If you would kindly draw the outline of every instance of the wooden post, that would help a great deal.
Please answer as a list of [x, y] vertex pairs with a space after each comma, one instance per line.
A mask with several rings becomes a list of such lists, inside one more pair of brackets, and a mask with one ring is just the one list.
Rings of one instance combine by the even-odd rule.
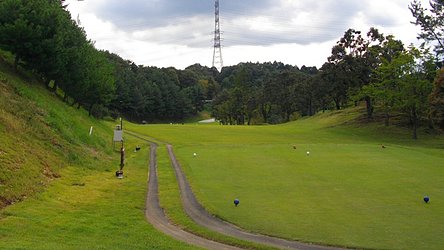
[[122, 140], [121, 155], [120, 166], [120, 170], [122, 170], [124, 166], [125, 156], [125, 150], [123, 146], [123, 142]]

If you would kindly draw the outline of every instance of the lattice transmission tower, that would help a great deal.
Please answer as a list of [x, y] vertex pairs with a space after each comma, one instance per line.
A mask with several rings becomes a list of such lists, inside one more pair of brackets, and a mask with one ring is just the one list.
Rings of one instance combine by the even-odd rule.
[[212, 67], [216, 67], [217, 69], [221, 70], [223, 66], [223, 61], [222, 57], [221, 44], [220, 25], [219, 14], [219, 0], [215, 0], [215, 24], [214, 39], [214, 43], [213, 58]]

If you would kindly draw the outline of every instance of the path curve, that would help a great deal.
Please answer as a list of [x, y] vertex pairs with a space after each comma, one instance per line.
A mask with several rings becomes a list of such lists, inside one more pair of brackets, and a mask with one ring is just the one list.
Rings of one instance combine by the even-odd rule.
[[342, 249], [340, 248], [330, 247], [292, 241], [274, 237], [247, 232], [240, 228], [232, 224], [222, 220], [209, 214], [197, 200], [189, 185], [178, 161], [174, 154], [172, 145], [167, 145], [168, 153], [178, 181], [181, 194], [181, 197], [184, 209], [189, 216], [198, 224], [214, 231], [240, 239], [284, 249], [318, 250], [335, 249]]
[[155, 143], [150, 143], [150, 153], [149, 174], [148, 189], [146, 201], [145, 217], [155, 228], [164, 233], [171, 236], [176, 239], [187, 243], [208, 249], [223, 250], [241, 250], [233, 246], [227, 245], [200, 237], [185, 231], [176, 226], [172, 225], [168, 220], [162, 208], [160, 207], [158, 191], [157, 166], [156, 154], [157, 146]]

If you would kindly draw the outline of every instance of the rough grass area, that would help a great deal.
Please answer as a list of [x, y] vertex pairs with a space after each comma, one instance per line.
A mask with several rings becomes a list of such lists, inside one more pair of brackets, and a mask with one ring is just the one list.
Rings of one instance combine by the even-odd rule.
[[[84, 111], [75, 109], [60, 101], [59, 97], [48, 92], [41, 83], [30, 76], [28, 72], [22, 71], [17, 73], [13, 71], [7, 62], [9, 56], [3, 51], [0, 55], [0, 136], [1, 140], [0, 157], [0, 164], [3, 168], [0, 172], [0, 208], [21, 200], [42, 190], [52, 180], [59, 177], [59, 170], [67, 166], [94, 167], [95, 161], [107, 159], [111, 153], [111, 148], [105, 139], [110, 130], [100, 122], [85, 115]], [[93, 126], [93, 135], [89, 135], [90, 126]]]
[[[0, 249], [196, 249], [192, 247], [168, 237], [157, 231], [145, 220], [144, 213], [147, 183], [148, 153], [148, 146], [127, 139], [127, 162], [124, 169], [125, 179], [115, 179], [114, 170], [118, 168], [118, 162], [117, 158], [113, 164], [107, 166], [103, 163], [98, 163], [97, 168], [110, 169], [103, 171], [70, 167], [64, 168], [61, 172], [62, 177], [52, 182], [46, 191], [25, 201], [9, 206], [2, 210], [0, 222]], [[135, 147], [136, 143], [142, 146], [142, 151], [134, 152], [128, 149]]]
[[[358, 108], [345, 111], [329, 113], [283, 125], [258, 127], [206, 125], [163, 125], [131, 126], [132, 130], [172, 143], [189, 180], [202, 203], [214, 214], [251, 231], [304, 241], [324, 244], [362, 248], [403, 249], [440, 249], [444, 244], [444, 144], [444, 137], [422, 133], [418, 141], [410, 140], [410, 130], [394, 127], [385, 127], [377, 123], [367, 124], [353, 122], [363, 111]], [[432, 201], [426, 205], [423, 200], [424, 195], [429, 195]], [[240, 206], [234, 207], [233, 198], [240, 198]]]

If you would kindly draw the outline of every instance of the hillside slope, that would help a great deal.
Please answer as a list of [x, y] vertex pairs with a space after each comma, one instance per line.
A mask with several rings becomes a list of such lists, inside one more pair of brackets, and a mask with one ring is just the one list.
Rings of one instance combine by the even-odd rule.
[[[9, 63], [10, 55], [1, 51], [0, 56], [0, 163], [2, 169], [0, 173], [0, 208], [21, 200], [43, 189], [52, 179], [60, 177], [59, 170], [67, 165], [80, 166], [94, 169], [94, 162], [100, 159], [108, 158], [112, 151], [108, 138], [111, 133], [110, 129], [94, 119], [87, 116], [86, 112], [74, 108], [62, 102], [58, 96], [47, 91], [44, 86], [29, 73], [24, 71], [14, 72]], [[93, 126], [93, 134], [89, 135], [90, 126]]]

